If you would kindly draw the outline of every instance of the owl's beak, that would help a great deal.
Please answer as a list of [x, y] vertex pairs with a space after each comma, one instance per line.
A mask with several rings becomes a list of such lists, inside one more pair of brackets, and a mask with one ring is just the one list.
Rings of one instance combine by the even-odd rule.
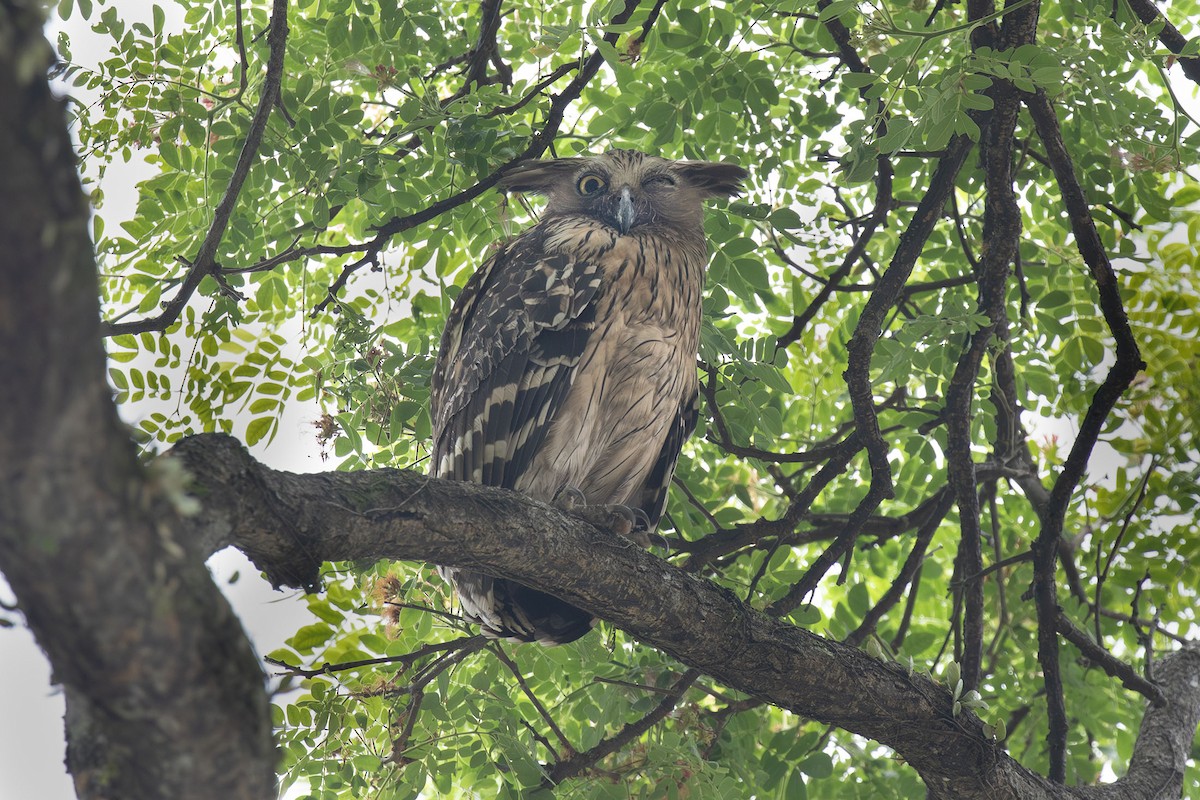
[[621, 188], [620, 197], [617, 210], [617, 227], [622, 235], [627, 234], [631, 228], [633, 224], [635, 216], [635, 212], [630, 190], [628, 186]]

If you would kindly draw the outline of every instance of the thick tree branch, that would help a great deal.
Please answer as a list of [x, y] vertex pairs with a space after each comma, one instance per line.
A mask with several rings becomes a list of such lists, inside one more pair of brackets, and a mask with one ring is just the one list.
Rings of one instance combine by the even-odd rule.
[[183, 440], [172, 452], [192, 473], [204, 511], [186, 522], [190, 537], [210, 549], [233, 542], [276, 582], [303, 586], [315, 580], [323, 560], [420, 559], [501, 575], [550, 592], [605, 619], [727, 685], [800, 714], [873, 738], [896, 749], [927, 781], [935, 797], [1043, 798], [1076, 796], [1074, 790], [1057, 788], [1016, 764], [984, 736], [980, 722], [970, 715], [951, 716], [949, 693], [925, 678], [756, 612], [716, 585], [673, 567], [618, 536], [596, 529], [585, 521], [515, 493], [396, 470], [297, 476], [264, 469], [228, 436], [206, 435]]
[[275, 755], [262, 673], [244, 633], [190, 542], [176, 537], [168, 473], [140, 467], [126, 428], [118, 419], [105, 377], [95, 263], [87, 233], [90, 209], [80, 185], [62, 103], [53, 97], [44, 76], [54, 54], [42, 34], [44, 19], [40, 2], [0, 2], [0, 273], [0, 406], [0, 565], [66, 696], [67, 762], [80, 798], [262, 798], [273, 796]]
[[[1004, 757], [983, 739], [978, 723], [949, 717], [949, 694], [918, 676], [909, 677], [898, 666], [880, 663], [858, 650], [824, 640], [755, 612], [715, 585], [673, 567], [615, 535], [599, 531], [586, 522], [514, 493], [393, 470], [296, 476], [261, 468], [229, 437], [209, 435], [185, 439], [173, 451], [195, 476], [204, 512], [189, 521], [190, 537], [210, 548], [234, 542], [275, 582], [305, 586], [316, 579], [322, 560], [415, 558], [497, 574], [545, 589], [599, 615], [688, 664], [744, 691], [817, 719], [844, 725], [897, 747], [914, 766], [943, 776], [949, 763], [965, 773], [949, 779], [975, 784], [979, 773], [990, 776]], [[956, 754], [948, 759], [918, 753], [931, 738]], [[1038, 785], [1038, 778], [1020, 771], [1022, 785]]]
[[1164, 800], [1181, 797], [1184, 775], [1188, 765], [1195, 729], [1200, 722], [1200, 650], [1184, 649], [1168, 655], [1156, 662], [1155, 673], [1168, 703], [1161, 707], [1149, 707], [1142, 720], [1128, 770], [1125, 776], [1109, 786], [1083, 787], [1076, 790], [1077, 796], [1091, 800]]
[[[997, 79], [988, 90], [994, 109], [981, 133], [980, 152], [985, 188], [983, 242], [976, 270], [978, 281], [977, 312], [989, 320], [970, 336], [946, 391], [946, 405], [948, 482], [953, 487], [959, 511], [961, 534], [956, 566], [965, 580], [961, 588], [963, 610], [961, 672], [966, 689], [976, 689], [980, 682], [983, 663], [983, 595], [980, 506], [975, 464], [972, 454], [972, 419], [977, 376], [997, 330], [1007, 330], [1006, 290], [1010, 266], [1017, 258], [1022, 219], [1013, 187], [1013, 162], [1016, 124], [1020, 105], [1019, 96], [1010, 82]], [[1012, 45], [1032, 43], [1038, 11], [1036, 4], [1005, 21], [1014, 27], [1023, 22], [1023, 36]], [[987, 25], [975, 29], [972, 40], [975, 47], [993, 43], [994, 31]], [[972, 18], [986, 18], [994, 11], [990, 2], [972, 2], [969, 7]]]
[[954, 490], [959, 510], [961, 533], [958, 560], [960, 574], [967, 578], [962, 588], [964, 613], [963, 637], [964, 649], [960, 662], [965, 688], [976, 689], [981, 676], [982, 654], [983, 583], [981, 578], [974, 578], [982, 569], [980, 506], [972, 449], [972, 411], [978, 373], [1000, 319], [1006, 316], [1005, 292], [1009, 267], [1016, 253], [1020, 230], [1020, 216], [1012, 186], [1011, 164], [1012, 140], [1019, 104], [1018, 97], [1010, 85], [998, 81], [991, 92], [997, 108], [980, 144], [987, 193], [985, 207], [984, 240], [979, 267], [977, 310], [991, 321], [973, 333], [960, 357], [946, 392], [947, 456], [948, 480]]

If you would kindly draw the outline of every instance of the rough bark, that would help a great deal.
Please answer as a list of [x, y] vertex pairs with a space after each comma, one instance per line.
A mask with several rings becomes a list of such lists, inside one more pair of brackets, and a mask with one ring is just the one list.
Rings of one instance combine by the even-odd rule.
[[44, 76], [53, 54], [42, 36], [40, 5], [0, 3], [0, 263], [0, 473], [0, 566], [66, 694], [68, 762], [80, 798], [262, 798], [272, 795], [274, 754], [261, 669], [240, 625], [207, 572], [201, 555], [175, 536], [174, 511], [136, 459], [134, 447], [119, 420], [104, 376], [95, 263], [87, 233], [89, 208], [77, 176], [62, 103], [52, 97]]
[[984, 735], [981, 723], [968, 712], [952, 717], [950, 692], [921, 675], [776, 620], [747, 606], [725, 589], [677, 568], [623, 539], [552, 507], [511, 492], [438, 479], [403, 470], [295, 475], [264, 468], [229, 436], [205, 435], [183, 440], [172, 452], [192, 473], [204, 511], [186, 521], [190, 538], [213, 550], [232, 544], [244, 552], [278, 585], [310, 586], [324, 560], [422, 559], [510, 578], [544, 589], [607, 620], [689, 665], [761, 700], [868, 737], [890, 746], [921, 774], [933, 798], [1007, 798], [1136, 797], [1148, 799], [1178, 797], [1178, 793], [1127, 794], [1129, 786], [1178, 786], [1186, 747], [1200, 717], [1200, 695], [1190, 683], [1200, 681], [1200, 654], [1185, 651], [1167, 659], [1179, 662], [1164, 681], [1169, 710], [1150, 710], [1151, 734], [1144, 733], [1126, 782], [1109, 787], [1075, 788], [1056, 785], [1022, 767]]

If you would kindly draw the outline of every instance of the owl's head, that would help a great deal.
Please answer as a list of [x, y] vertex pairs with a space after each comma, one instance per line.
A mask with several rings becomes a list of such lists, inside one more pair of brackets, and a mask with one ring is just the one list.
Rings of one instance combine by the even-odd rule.
[[585, 215], [595, 218], [625, 234], [641, 226], [698, 227], [702, 222], [702, 203], [706, 198], [737, 195], [748, 172], [742, 167], [726, 162], [673, 161], [631, 150], [612, 150], [600, 156], [524, 162], [506, 174], [499, 183], [501, 190], [542, 194], [549, 197], [545, 217], [561, 215]]

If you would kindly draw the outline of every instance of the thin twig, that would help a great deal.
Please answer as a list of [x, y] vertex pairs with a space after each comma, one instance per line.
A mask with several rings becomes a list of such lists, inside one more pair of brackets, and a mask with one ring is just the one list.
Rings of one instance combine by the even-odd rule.
[[619, 686], [636, 690], [665, 695], [671, 694], [671, 689], [636, 683], [600, 676], [593, 676], [593, 682]]
[[1059, 633], [1078, 648], [1082, 654], [1111, 677], [1120, 679], [1123, 686], [1144, 696], [1156, 707], [1161, 707], [1166, 703], [1166, 699], [1159, 687], [1140, 675], [1129, 665], [1116, 658], [1080, 629], [1060, 610], [1056, 619], [1056, 626]]
[[925, 553], [935, 532], [955, 502], [951, 493], [945, 491], [941, 496], [941, 501], [919, 529], [907, 559], [889, 588], [876, 604], [864, 617], [860, 625], [845, 638], [845, 643], [858, 647], [868, 636], [874, 632], [880, 619], [898, 603], [906, 588], [911, 585], [924, 561]]
[[[818, 293], [801, 314], [795, 316], [790, 329], [777, 339], [777, 347], [783, 348], [800, 339], [809, 324], [840, 284], [850, 273], [853, 267], [865, 253], [868, 245], [876, 232], [885, 222], [890, 211], [894, 206], [892, 194], [892, 175], [890, 163], [881, 157], [877, 170], [875, 182], [875, 206], [839, 267], [828, 278]], [[778, 252], [790, 262], [780, 247]]]
[[679, 488], [684, 494], [690, 504], [698, 510], [714, 530], [718, 531], [724, 529], [720, 523], [703, 502], [699, 500], [686, 484], [677, 475], [672, 478], [673, 484]]
[[161, 315], [128, 322], [101, 324], [102, 335], [107, 336], [164, 330], [174, 324], [202, 280], [220, 269], [216, 255], [237, 203], [240, 192], [252, 166], [258, 158], [258, 151], [272, 111], [281, 92], [288, 33], [287, 16], [288, 0], [274, 0], [268, 36], [269, 52], [266, 72], [259, 102], [225, 192], [214, 212], [212, 223], [176, 295], [164, 304]]
[[317, 667], [307, 669], [289, 664], [280, 659], [265, 656], [263, 661], [286, 670], [281, 675], [309, 678], [362, 667], [383, 664], [406, 666], [435, 653], [457, 650], [481, 643], [485, 639], [480, 635], [462, 637], [445, 642], [429, 644], [405, 655], [364, 659], [347, 662], [327, 663]]
[[838, 451], [829, 461], [807, 484], [781, 518], [774, 520], [762, 520], [713, 533], [692, 544], [689, 558], [683, 568], [689, 571], [696, 571], [716, 557], [736, 550], [764, 536], [791, 533], [823, 489], [835, 478], [842, 473], [847, 465], [860, 448], [857, 436], [853, 434], [838, 446]]
[[243, 15], [242, 0], [236, 0], [235, 7], [235, 40], [239, 55], [239, 96], [243, 95], [247, 89], [249, 64], [245, 44], [243, 26]]
[[1005, 569], [1001, 540], [1001, 528], [998, 510], [996, 481], [986, 483], [984, 489], [986, 493], [992, 541], [994, 570], [997, 574], [996, 583], [999, 606], [999, 616], [996, 622], [996, 632], [989, 646], [989, 653], [993, 655], [998, 651], [997, 646], [1002, 637], [1002, 633], [1008, 629], [1009, 615], [1006, 596]]
[[[1170, 21], [1165, 18], [1159, 8], [1150, 0], [1128, 0], [1129, 6], [1143, 23], [1152, 29], [1156, 27], [1159, 40], [1172, 52], [1178, 54], [1186, 47], [1188, 41]], [[1191, 56], [1178, 59], [1183, 72], [1193, 81], [1200, 85], [1200, 57]]]
[[513, 675], [523, 692], [558, 740], [562, 748], [561, 753], [554, 753], [556, 761], [561, 761], [563, 756], [568, 756], [577, 752], [573, 746], [549, 713], [534, 694], [521, 673], [520, 669], [504, 651], [501, 645], [497, 642], [490, 648]]
[[715, 721], [711, 728], [711, 739], [703, 751], [704, 759], [709, 759], [719, 743], [722, 732], [734, 715], [762, 706], [764, 701], [753, 698], [748, 698], [743, 700], [731, 701], [711, 714]]
[[560, 762], [551, 769], [542, 785], [548, 788], [554, 786], [566, 779], [587, 770], [607, 756], [618, 751], [643, 734], [667, 716], [676, 706], [686, 691], [699, 676], [701, 671], [694, 669], [689, 669], [682, 674], [656, 707], [640, 719], [625, 725], [617, 734], [606, 738], [585, 752], [576, 754]]

